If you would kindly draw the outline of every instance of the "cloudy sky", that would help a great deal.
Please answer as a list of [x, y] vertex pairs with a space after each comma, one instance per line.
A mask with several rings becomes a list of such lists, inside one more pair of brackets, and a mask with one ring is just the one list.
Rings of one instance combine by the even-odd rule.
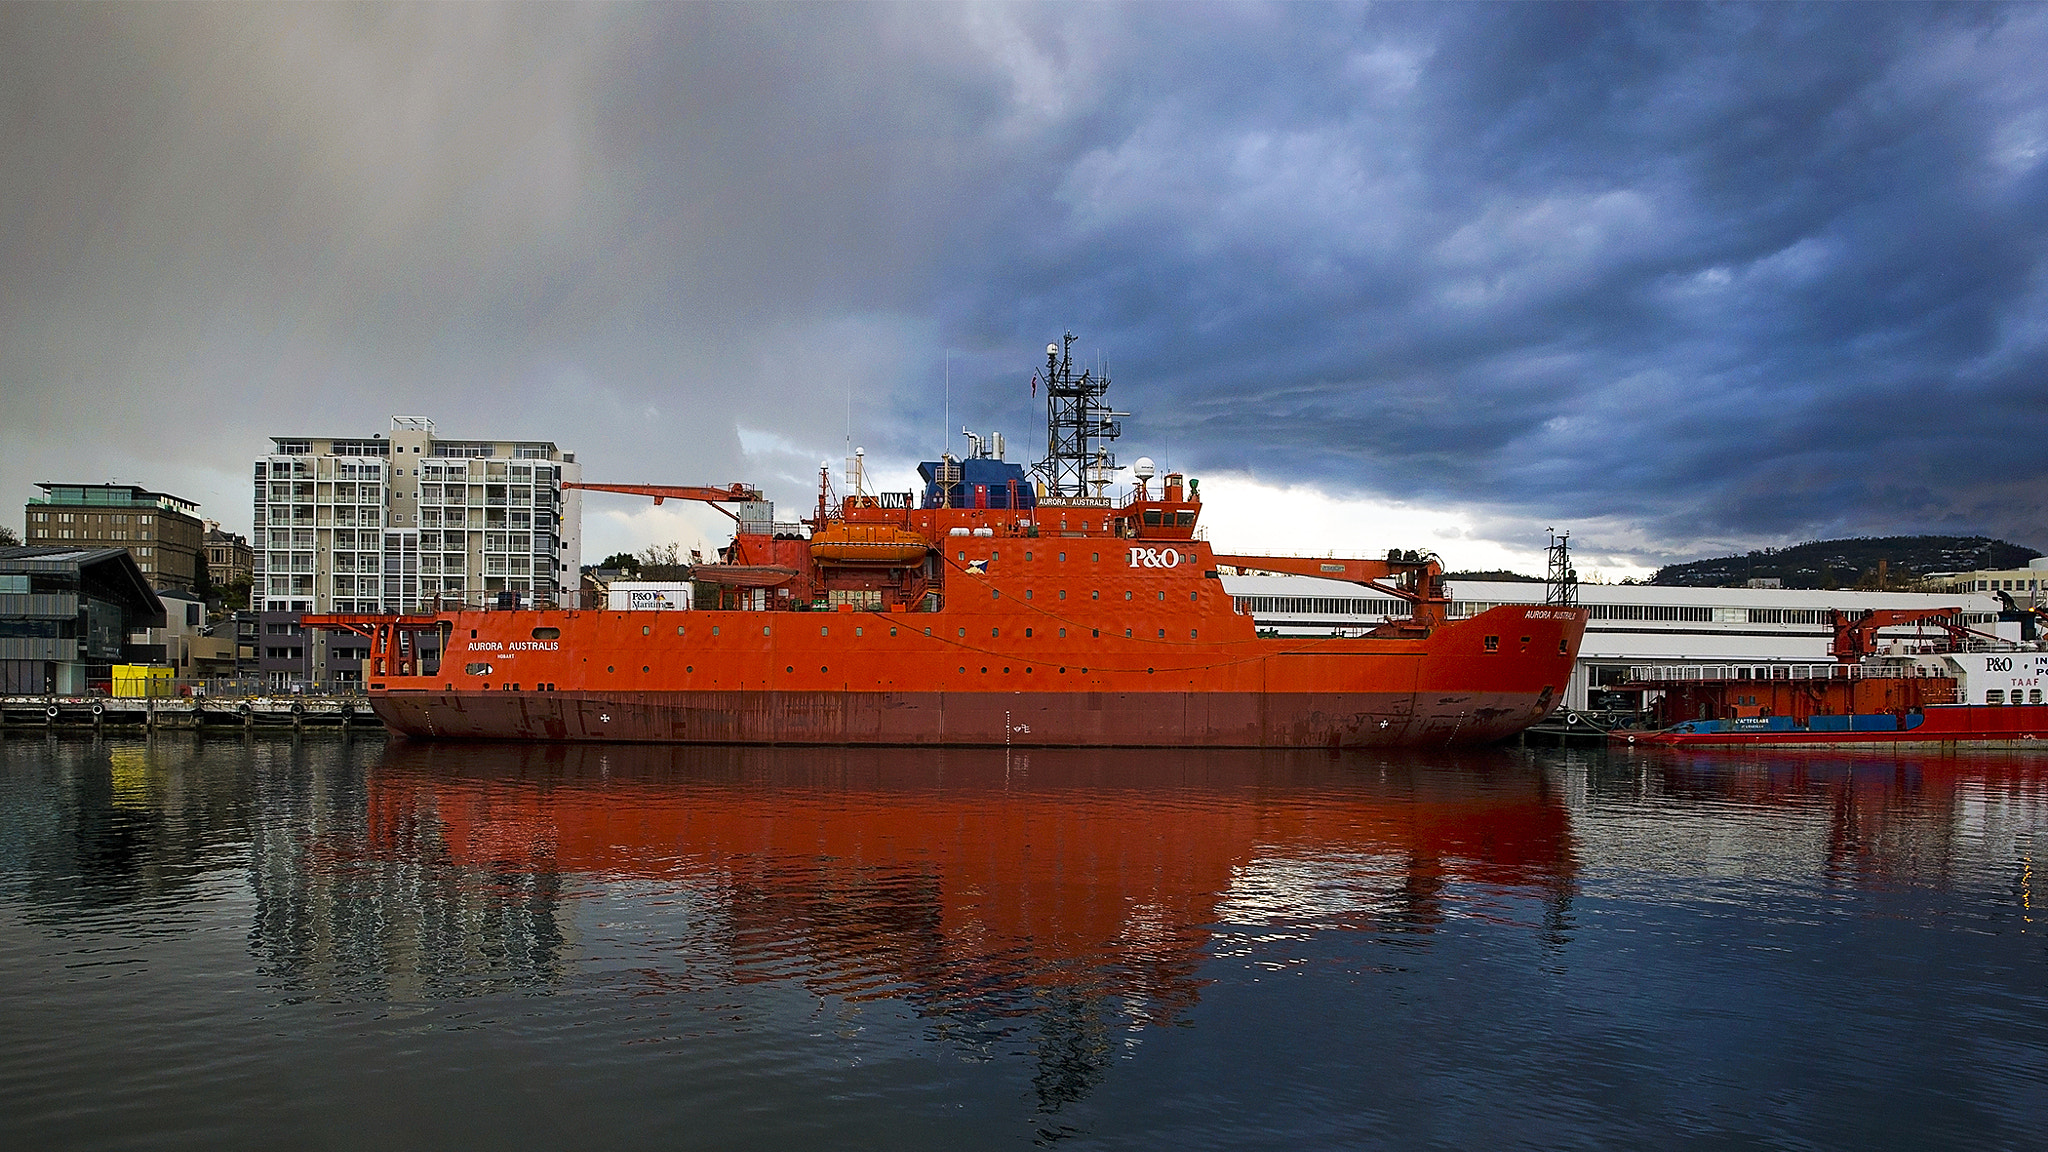
[[[445, 435], [555, 439], [597, 480], [763, 484], [784, 504], [809, 505], [819, 461], [861, 443], [893, 488], [963, 425], [1007, 432], [1016, 458], [1043, 447], [1043, 413], [1028, 386], [1045, 344], [1069, 329], [1114, 372], [1114, 401], [1134, 413], [1119, 449], [1201, 476], [1218, 545], [1322, 553], [1433, 546], [1453, 566], [1534, 565], [1547, 527], [1571, 530], [1586, 565], [1616, 576], [1731, 548], [1892, 531], [1986, 532], [2047, 548], [2048, 405], [2048, 6], [1246, 5], [74, 6], [14, 3], [0, 6], [0, 501], [14, 528], [36, 480], [140, 483], [198, 500], [230, 529], [249, 528], [248, 465], [274, 435], [368, 435], [399, 413], [432, 415]], [[599, 496], [586, 504], [586, 559], [711, 529], [717, 517]]]

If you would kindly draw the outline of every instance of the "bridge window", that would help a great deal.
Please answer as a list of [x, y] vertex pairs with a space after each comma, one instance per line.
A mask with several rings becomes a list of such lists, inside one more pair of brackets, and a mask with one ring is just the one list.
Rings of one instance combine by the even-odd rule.
[[1146, 526], [1160, 526], [1162, 523], [1162, 517], [1161, 510], [1157, 509], [1145, 509], [1143, 516], [1143, 521]]

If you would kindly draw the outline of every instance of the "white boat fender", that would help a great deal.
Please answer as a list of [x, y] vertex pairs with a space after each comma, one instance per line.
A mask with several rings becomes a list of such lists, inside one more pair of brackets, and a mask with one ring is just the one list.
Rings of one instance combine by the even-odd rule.
[[46, 706], [45, 713], [46, 717], [53, 719], [57, 718], [59, 714], [59, 707], [53, 703]]
[[100, 702], [95, 702], [91, 708], [91, 712], [95, 717], [99, 717], [103, 715], [105, 711], [104, 704]]

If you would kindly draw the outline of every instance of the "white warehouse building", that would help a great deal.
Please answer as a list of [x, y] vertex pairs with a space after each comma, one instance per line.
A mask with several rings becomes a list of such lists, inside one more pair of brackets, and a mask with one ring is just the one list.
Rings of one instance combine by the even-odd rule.
[[[1961, 608], [1968, 626], [1989, 632], [1995, 629], [1999, 604], [1992, 595], [1966, 592], [1922, 593], [1580, 584], [1577, 597], [1591, 617], [1563, 706], [1582, 710], [1591, 707], [1593, 694], [1625, 682], [1633, 666], [1810, 664], [1831, 662], [1829, 610]], [[1406, 615], [1405, 603], [1351, 583], [1285, 575], [1244, 574], [1221, 577], [1239, 612], [1252, 615], [1258, 627], [1285, 635], [1322, 636], [1369, 628], [1392, 616]], [[1542, 604], [1547, 586], [1540, 582], [1457, 581], [1449, 582], [1453, 618], [1465, 618], [1502, 604]], [[1881, 632], [1888, 639], [1940, 633], [1909, 626]]]

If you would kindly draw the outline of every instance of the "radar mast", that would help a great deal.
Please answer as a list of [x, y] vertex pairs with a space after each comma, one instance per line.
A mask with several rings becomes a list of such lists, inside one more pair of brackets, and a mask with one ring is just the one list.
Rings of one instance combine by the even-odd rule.
[[1102, 399], [1111, 381], [1106, 373], [1098, 375], [1085, 368], [1076, 375], [1070, 352], [1076, 336], [1068, 331], [1060, 344], [1048, 344], [1045, 377], [1048, 407], [1048, 455], [1034, 467], [1045, 486], [1045, 495], [1055, 500], [1099, 496], [1118, 467], [1108, 444], [1121, 434], [1118, 418], [1129, 413], [1112, 411]]

